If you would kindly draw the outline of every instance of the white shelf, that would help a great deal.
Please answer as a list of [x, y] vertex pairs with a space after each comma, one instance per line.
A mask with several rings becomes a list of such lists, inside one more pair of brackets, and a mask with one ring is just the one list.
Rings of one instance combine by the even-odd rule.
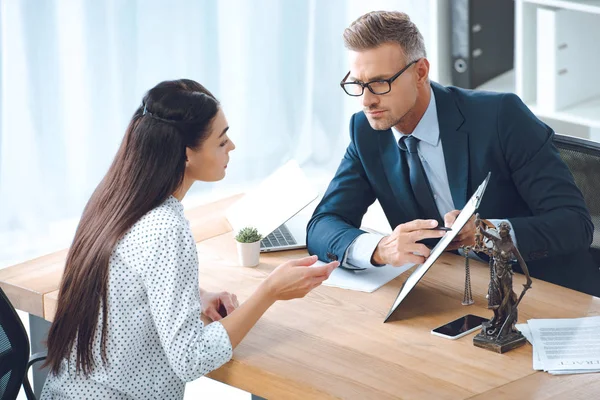
[[[554, 0], [516, 0], [515, 68], [475, 88], [484, 91], [516, 93], [535, 115], [553, 128], [556, 132], [600, 141], [600, 96], [597, 91], [589, 98], [563, 108], [554, 110], [538, 106], [537, 96], [536, 13], [538, 7], [554, 7], [589, 13], [598, 14], [598, 21], [600, 25], [600, 0], [584, 0], [576, 1]], [[600, 86], [600, 80], [598, 73], [585, 79], [586, 84]], [[584, 60], [577, 60], [574, 62], [588, 62], [596, 57], [590, 55]], [[582, 28], [579, 34], [584, 35], [588, 33], [586, 28]], [[590, 48], [590, 52], [596, 50]]]
[[492, 79], [477, 87], [476, 90], [480, 90], [496, 92], [506, 92], [515, 93], [515, 74], [514, 69], [502, 74]]
[[[597, 65], [598, 48], [594, 41], [600, 21], [600, 0], [515, 0], [515, 68], [512, 74], [501, 76], [483, 86], [482, 89], [509, 91], [516, 93], [531, 110], [536, 115], [558, 131], [596, 140], [600, 137], [600, 76], [593, 66]], [[549, 25], [544, 23], [543, 27], [554, 26], [547, 29], [538, 29], [539, 8], [549, 10], [557, 25]], [[545, 56], [548, 52], [542, 47], [538, 47], [542, 39], [542, 46], [549, 42], [549, 49], [554, 49], [557, 55], [549, 58]], [[538, 31], [549, 31], [540, 38]], [[539, 73], [548, 73], [548, 81]], [[547, 81], [548, 87], [539, 88], [538, 84], [545, 85]], [[544, 56], [544, 61], [539, 61], [540, 54]], [[544, 95], [542, 103], [537, 98]], [[546, 18], [547, 12], [543, 11]], [[509, 86], [514, 82], [514, 87]]]
[[[555, 119], [574, 124], [596, 128], [600, 128], [600, 97], [595, 97], [559, 111], [549, 111], [538, 108], [536, 102], [523, 100], [525, 104], [529, 107], [534, 114], [541, 118]], [[478, 90], [515, 93], [515, 71], [511, 70], [491, 80], [476, 88]]]
[[577, 104], [562, 110], [553, 111], [539, 110], [535, 103], [528, 104], [532, 112], [540, 117], [555, 119], [570, 123], [586, 126], [596, 129], [600, 129], [600, 97], [596, 97], [589, 100], [581, 102]]
[[536, 4], [549, 7], [553, 7], [572, 10], [577, 11], [600, 14], [600, 0], [534, 0], [523, 0], [524, 2], [529, 3]]

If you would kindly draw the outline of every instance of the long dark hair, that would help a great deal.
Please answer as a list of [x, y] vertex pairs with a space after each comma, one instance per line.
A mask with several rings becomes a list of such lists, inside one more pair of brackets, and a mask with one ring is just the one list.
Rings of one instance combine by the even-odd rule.
[[109, 271], [109, 259], [119, 239], [145, 214], [165, 201], [183, 182], [186, 159], [186, 148], [198, 149], [209, 134], [212, 121], [219, 109], [219, 103], [209, 91], [197, 82], [183, 79], [162, 82], [147, 92], [140, 107], [135, 111], [120, 147], [107, 173], [92, 195], [84, 210], [68, 254], [64, 273], [61, 283], [56, 314], [48, 335], [48, 356], [45, 365], [49, 365], [51, 372], [58, 373], [63, 358], [67, 358], [76, 344], [76, 371], [88, 376], [96, 361], [93, 356], [93, 347], [100, 311], [102, 315], [101, 348], [102, 363], [107, 363], [106, 350], [107, 324], [107, 295]]

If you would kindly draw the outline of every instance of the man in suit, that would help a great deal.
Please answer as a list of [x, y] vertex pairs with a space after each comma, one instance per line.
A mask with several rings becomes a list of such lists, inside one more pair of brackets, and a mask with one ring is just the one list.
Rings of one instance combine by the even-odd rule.
[[[600, 296], [600, 272], [588, 252], [594, 229], [582, 195], [552, 142], [553, 130], [537, 119], [516, 95], [473, 91], [439, 85], [428, 79], [429, 66], [422, 36], [408, 16], [400, 12], [371, 12], [359, 18], [344, 33], [344, 41], [351, 54], [351, 68], [341, 84], [346, 93], [360, 99], [363, 110], [353, 115], [350, 122], [351, 141], [335, 175], [308, 225], [308, 250], [323, 260], [341, 260], [344, 267], [360, 269], [389, 264], [422, 263], [429, 254], [429, 248], [422, 243], [441, 237], [444, 232], [430, 229], [442, 224], [450, 227], [469, 198], [491, 171], [491, 178], [478, 211], [481, 217], [497, 225], [505, 220], [511, 227], [512, 239], [528, 264], [532, 276], [588, 293]], [[394, 232], [385, 237], [360, 230], [361, 221], [368, 208], [377, 198]], [[473, 218], [460, 232], [450, 249], [473, 243], [475, 226]]]

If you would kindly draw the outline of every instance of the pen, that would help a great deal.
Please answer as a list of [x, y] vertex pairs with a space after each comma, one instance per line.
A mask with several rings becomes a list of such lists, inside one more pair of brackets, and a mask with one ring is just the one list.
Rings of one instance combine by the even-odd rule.
[[431, 228], [429, 229], [434, 230], [449, 231], [453, 230], [452, 229], [448, 227], [436, 226], [438, 227]]

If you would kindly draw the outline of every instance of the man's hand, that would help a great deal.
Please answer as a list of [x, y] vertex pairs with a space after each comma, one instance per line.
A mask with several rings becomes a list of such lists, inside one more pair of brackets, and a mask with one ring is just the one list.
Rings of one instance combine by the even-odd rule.
[[[201, 289], [200, 294], [202, 306], [202, 311], [206, 316], [214, 321], [218, 321], [235, 310], [239, 305], [236, 295], [225, 292], [207, 292]], [[225, 315], [221, 315], [222, 312]]]
[[[475, 236], [476, 226], [475, 221], [476, 217], [472, 216], [459, 233], [446, 249], [447, 250], [454, 250], [458, 249], [462, 246], [473, 246], [475, 243]], [[460, 212], [459, 210], [454, 210], [447, 213], [444, 217], [445, 226], [451, 228]]]
[[384, 237], [377, 246], [372, 256], [372, 263], [377, 264], [390, 264], [396, 266], [400, 266], [407, 263], [422, 264], [430, 253], [430, 249], [422, 243], [415, 243], [423, 239], [432, 238], [441, 238], [446, 232], [438, 230], [431, 230], [438, 225], [437, 220], [412, 220], [414, 221], [399, 225], [395, 228], [391, 235]]

